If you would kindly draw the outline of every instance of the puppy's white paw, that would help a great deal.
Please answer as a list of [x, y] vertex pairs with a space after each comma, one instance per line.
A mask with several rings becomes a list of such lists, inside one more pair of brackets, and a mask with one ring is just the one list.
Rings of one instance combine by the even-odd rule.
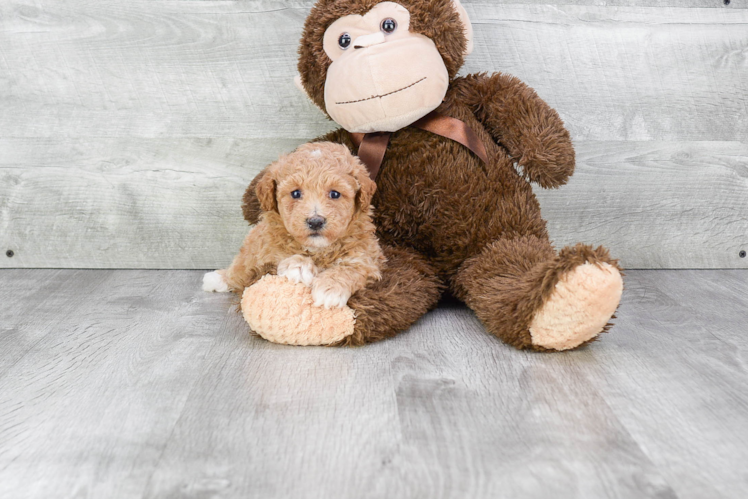
[[317, 275], [317, 269], [313, 261], [308, 257], [299, 255], [295, 255], [281, 261], [278, 265], [277, 272], [278, 276], [284, 276], [291, 281], [295, 283], [301, 283], [307, 286], [311, 286], [315, 276]]
[[278, 274], [285, 277], [289, 280], [295, 283], [301, 283], [309, 287], [313, 281], [314, 275], [309, 267], [301, 265], [299, 266], [292, 266], [286, 269], [285, 272], [281, 272]]
[[323, 307], [327, 309], [334, 308], [342, 308], [346, 306], [351, 294], [350, 289], [335, 281], [327, 279], [317, 279], [312, 286], [312, 296], [314, 301], [314, 305], [318, 307]]
[[223, 293], [229, 291], [229, 287], [225, 280], [224, 276], [219, 271], [215, 271], [206, 273], [203, 278], [203, 283], [202, 290], [208, 292], [218, 292]]

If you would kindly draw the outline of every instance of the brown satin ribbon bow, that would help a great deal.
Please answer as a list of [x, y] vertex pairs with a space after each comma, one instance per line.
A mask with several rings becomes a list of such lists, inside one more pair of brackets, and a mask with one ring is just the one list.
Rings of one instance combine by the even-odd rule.
[[[471, 128], [463, 121], [433, 111], [416, 122], [412, 126], [453, 140], [465, 146], [478, 156], [484, 163], [488, 164], [488, 156], [483, 143]], [[367, 168], [372, 179], [376, 181], [377, 176], [384, 158], [391, 136], [390, 132], [365, 133], [351, 133], [354, 144], [358, 149], [358, 156]]]

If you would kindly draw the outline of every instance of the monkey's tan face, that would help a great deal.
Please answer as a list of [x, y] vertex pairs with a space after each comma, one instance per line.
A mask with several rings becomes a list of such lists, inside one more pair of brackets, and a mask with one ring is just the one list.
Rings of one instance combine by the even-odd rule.
[[341, 173], [334, 168], [320, 168], [315, 165], [311, 165], [292, 174], [279, 178], [276, 192], [278, 209], [285, 227], [298, 242], [309, 248], [324, 248], [344, 235], [357, 209], [356, 205], [357, 181], [353, 176]]
[[428, 37], [409, 31], [410, 15], [406, 8], [394, 2], [381, 2], [364, 15], [349, 15], [336, 20], [326, 31], [324, 37], [324, 50], [333, 62], [329, 67], [325, 87], [325, 106], [328, 113], [337, 123], [350, 132], [396, 131], [413, 123], [440, 105], [448, 89], [449, 79], [447, 69], [435, 45]]

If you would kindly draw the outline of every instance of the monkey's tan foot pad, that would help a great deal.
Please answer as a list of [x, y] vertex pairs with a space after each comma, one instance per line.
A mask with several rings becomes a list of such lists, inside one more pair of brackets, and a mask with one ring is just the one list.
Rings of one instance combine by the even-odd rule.
[[586, 263], [578, 266], [561, 277], [549, 299], [535, 315], [529, 329], [533, 344], [547, 349], [562, 350], [572, 349], [600, 334], [619, 305], [623, 288], [621, 273], [614, 267], [606, 263], [591, 264]]
[[245, 289], [241, 302], [241, 307], [244, 317], [252, 330], [267, 340], [275, 343], [294, 345], [326, 345], [335, 343], [353, 334], [355, 322], [354, 311], [348, 307], [327, 309], [314, 306], [311, 289], [303, 284], [293, 283], [283, 276], [266, 275], [255, 284]]

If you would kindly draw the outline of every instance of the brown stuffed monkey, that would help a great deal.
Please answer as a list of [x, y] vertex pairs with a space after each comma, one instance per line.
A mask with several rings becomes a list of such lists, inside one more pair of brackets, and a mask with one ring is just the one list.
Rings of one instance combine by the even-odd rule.
[[[387, 258], [382, 279], [352, 296], [347, 304], [354, 314], [338, 316], [341, 322], [315, 344], [358, 345], [387, 338], [403, 331], [434, 306], [446, 289], [466, 303], [491, 333], [515, 347], [542, 351], [571, 349], [587, 343], [606, 330], [620, 300], [622, 289], [621, 269], [605, 248], [580, 244], [554, 251], [530, 181], [548, 189], [562, 186], [574, 171], [575, 156], [570, 137], [557, 113], [520, 80], [500, 73], [456, 76], [472, 46], [472, 29], [466, 12], [457, 0], [318, 0], [306, 21], [299, 51], [299, 83], [312, 101], [342, 128], [315, 140], [341, 143], [357, 154], [362, 134], [390, 132], [376, 178], [377, 190], [373, 200], [377, 233]], [[263, 311], [265, 338], [281, 338], [272, 331], [300, 298], [287, 292], [284, 283], [263, 280], [262, 287], [246, 290], [243, 309], [261, 308], [265, 297], [288, 302], [287, 306]], [[428, 116], [445, 117], [483, 147], [471, 148], [448, 136], [413, 125]], [[261, 172], [245, 192], [243, 209], [246, 220], [256, 223], [260, 210], [255, 191]], [[311, 308], [304, 319], [312, 324], [330, 311]], [[306, 343], [284, 331], [284, 343]]]

